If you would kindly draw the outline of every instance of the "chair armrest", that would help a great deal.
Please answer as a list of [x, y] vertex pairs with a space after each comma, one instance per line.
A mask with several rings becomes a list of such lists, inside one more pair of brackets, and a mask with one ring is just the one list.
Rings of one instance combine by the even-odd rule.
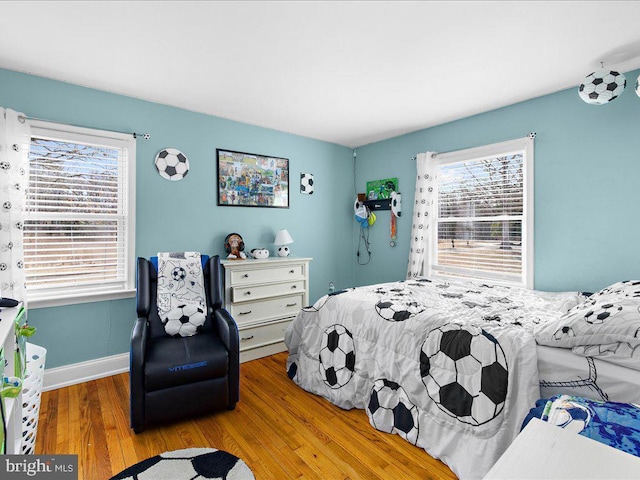
[[237, 403], [239, 399], [239, 337], [237, 324], [233, 318], [225, 308], [219, 308], [214, 310], [213, 314], [214, 324], [218, 334], [228, 350], [229, 366], [229, 402], [233, 404]]
[[152, 268], [150, 262], [144, 258], [138, 257], [137, 259], [136, 282], [136, 309], [138, 317], [145, 317], [149, 314], [151, 303], [151, 287], [150, 282], [151, 270]]
[[239, 349], [239, 337], [237, 324], [233, 318], [225, 308], [218, 308], [213, 311], [214, 327], [220, 337], [228, 350]]
[[144, 426], [145, 421], [144, 402], [145, 393], [144, 380], [144, 368], [147, 338], [149, 329], [147, 318], [139, 317], [133, 327], [131, 336], [130, 349], [130, 399], [131, 403], [130, 413], [131, 427], [140, 432]]

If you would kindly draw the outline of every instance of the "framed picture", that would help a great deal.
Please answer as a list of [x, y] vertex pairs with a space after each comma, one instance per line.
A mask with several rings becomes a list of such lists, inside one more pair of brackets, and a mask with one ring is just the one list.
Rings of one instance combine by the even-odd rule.
[[398, 191], [398, 178], [388, 178], [384, 179], [366, 182], [366, 188], [367, 200], [378, 200], [389, 199], [393, 191]]
[[289, 208], [289, 159], [221, 149], [217, 149], [217, 166], [218, 188], [217, 205], [222, 206], [234, 206], [280, 208]]

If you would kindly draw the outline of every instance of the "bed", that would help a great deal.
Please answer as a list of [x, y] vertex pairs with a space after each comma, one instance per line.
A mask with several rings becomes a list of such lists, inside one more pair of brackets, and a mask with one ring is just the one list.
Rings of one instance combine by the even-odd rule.
[[534, 326], [559, 316], [583, 300], [579, 293], [554, 294], [471, 282], [435, 282], [423, 278], [356, 288], [321, 297], [313, 306], [303, 309], [286, 332], [285, 341], [290, 353], [287, 363], [288, 376], [303, 389], [324, 397], [340, 407], [365, 409], [373, 426], [382, 431], [397, 434], [443, 461], [461, 478], [481, 478], [517, 435], [524, 417], [539, 396]]
[[[602, 375], [616, 370], [607, 354], [613, 344], [626, 343], [628, 335], [603, 335], [602, 331], [581, 332], [579, 324], [587, 312], [595, 309], [600, 317], [624, 316], [621, 309], [602, 306], [629, 300], [631, 283], [621, 282], [589, 297], [577, 292], [550, 293], [472, 282], [443, 282], [421, 278], [349, 289], [324, 296], [313, 305], [302, 310], [286, 332], [285, 341], [289, 350], [287, 373], [297, 385], [346, 409], [365, 409], [373, 428], [396, 434], [446, 463], [459, 478], [481, 478], [513, 441], [530, 409], [540, 397], [539, 367], [548, 397], [556, 390], [563, 391], [571, 381], [576, 390], [569, 393], [612, 396], [606, 392], [615, 379]], [[579, 364], [562, 376], [556, 375], [567, 360], [556, 355], [561, 350]], [[627, 359], [617, 366], [627, 372], [631, 362]], [[591, 367], [605, 365], [598, 376]], [[617, 401], [631, 401], [616, 394]], [[608, 324], [607, 317], [595, 327]], [[623, 347], [625, 353], [636, 350]]]

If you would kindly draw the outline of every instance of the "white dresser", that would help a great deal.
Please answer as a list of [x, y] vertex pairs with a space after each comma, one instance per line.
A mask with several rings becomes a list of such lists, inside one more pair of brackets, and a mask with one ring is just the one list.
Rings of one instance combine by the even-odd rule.
[[279, 257], [263, 259], [222, 260], [225, 271], [225, 307], [236, 321], [238, 325], [240, 338], [240, 362], [247, 361], [274, 354], [286, 350], [284, 342], [284, 334], [287, 327], [303, 307], [308, 305], [309, 279], [309, 263], [313, 258]]

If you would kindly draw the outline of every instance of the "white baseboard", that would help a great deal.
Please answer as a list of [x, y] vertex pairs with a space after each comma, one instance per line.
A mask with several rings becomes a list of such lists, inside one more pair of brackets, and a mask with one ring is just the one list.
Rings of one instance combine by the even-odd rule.
[[129, 371], [129, 353], [123, 353], [111, 356], [49, 369], [45, 369], [43, 384], [43, 391], [52, 390], [89, 381]]
[[[43, 384], [43, 391], [48, 391], [105, 377], [130, 371], [129, 353], [123, 353], [111, 356], [49, 369], [45, 369]], [[241, 363], [277, 353], [287, 349], [283, 341], [275, 344], [265, 346], [251, 350], [240, 352], [240, 361]]]

